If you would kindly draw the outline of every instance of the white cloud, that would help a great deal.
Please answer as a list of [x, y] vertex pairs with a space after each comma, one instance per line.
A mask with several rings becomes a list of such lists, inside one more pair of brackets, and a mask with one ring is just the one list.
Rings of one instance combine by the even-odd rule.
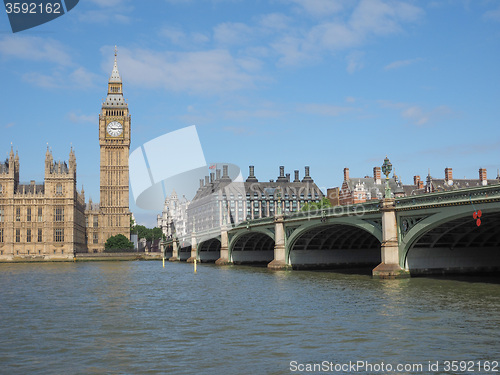
[[[390, 0], [361, 0], [350, 13], [346, 11], [335, 17], [331, 21], [318, 23], [307, 28], [289, 28], [285, 33], [280, 33], [270, 45], [279, 56], [278, 63], [282, 65], [298, 65], [318, 61], [325, 52], [334, 52], [356, 48], [360, 48], [366, 41], [375, 36], [384, 36], [401, 32], [405, 24], [417, 21], [425, 13], [421, 9], [409, 3]], [[351, 64], [350, 70], [356, 70], [356, 64]]]
[[500, 7], [496, 8], [498, 9], [490, 10], [484, 13], [484, 18], [488, 20], [499, 21], [500, 21]]
[[16, 124], [13, 122], [11, 122], [5, 125], [6, 130], [7, 129], [12, 127]]
[[391, 70], [400, 68], [406, 66], [422, 61], [422, 59], [418, 58], [416, 59], [400, 60], [392, 62], [384, 67], [385, 70]]
[[56, 69], [50, 74], [44, 74], [37, 72], [27, 72], [22, 77], [25, 81], [40, 87], [52, 89], [53, 88], [87, 88], [95, 86], [95, 82], [101, 78], [99, 75], [89, 72], [84, 67], [79, 67], [68, 73], [66, 69]]
[[93, 123], [93, 124], [97, 123], [97, 117], [94, 115], [86, 115], [78, 114], [74, 112], [71, 112], [67, 114], [67, 116], [68, 120], [73, 123]]
[[430, 115], [429, 113], [425, 113], [421, 107], [416, 106], [412, 106], [400, 112], [402, 117], [410, 119], [414, 124], [419, 125], [423, 125], [429, 122]]
[[293, 20], [289, 17], [283, 14], [279, 13], [272, 13], [264, 15], [259, 18], [259, 24], [262, 28], [277, 31], [281, 30], [285, 30], [289, 28], [291, 23]]
[[14, 35], [10, 36], [6, 36], [0, 39], [0, 56], [7, 58], [11, 58], [32, 61], [44, 61], [66, 66], [72, 64], [71, 56], [68, 52], [68, 48], [64, 47], [61, 43], [53, 39], [30, 36], [21, 36]]
[[351, 27], [358, 32], [364, 35], [374, 34], [375, 35], [385, 35], [401, 31], [401, 27], [402, 22], [414, 22], [424, 13], [421, 9], [411, 4], [398, 1], [366, 0], [362, 0], [353, 13], [349, 22]]
[[192, 33], [188, 34], [178, 28], [170, 27], [165, 27], [160, 31], [159, 35], [169, 40], [171, 44], [180, 46], [184, 48], [206, 43], [210, 40], [207, 36], [201, 33]]
[[384, 108], [395, 109], [399, 111], [401, 117], [407, 119], [411, 123], [418, 126], [426, 125], [438, 121], [443, 118], [452, 116], [454, 113], [451, 108], [445, 105], [441, 105], [430, 109], [425, 109], [417, 105], [405, 103], [400, 103], [383, 100], [379, 100], [379, 104]]
[[259, 109], [255, 110], [233, 110], [224, 112], [224, 118], [234, 120], [246, 120], [250, 118], [277, 118], [283, 116], [284, 113], [278, 110], [270, 109]]
[[23, 80], [36, 86], [44, 88], [59, 88], [64, 83], [64, 79], [60, 71], [56, 71], [51, 75], [44, 74], [37, 72], [28, 72], [23, 75]]
[[305, 104], [298, 106], [298, 111], [316, 115], [331, 116], [338, 116], [350, 112], [354, 111], [355, 109], [354, 107], [346, 106], [341, 106], [326, 104], [311, 103], [309, 104]]
[[299, 6], [305, 11], [311, 15], [318, 17], [323, 17], [330, 16], [341, 11], [344, 7], [346, 2], [345, 0], [289, 0], [293, 3]]
[[107, 24], [111, 22], [115, 22], [121, 24], [129, 24], [132, 22], [133, 18], [124, 14], [125, 13], [130, 13], [132, 10], [131, 6], [126, 8], [120, 7], [118, 12], [115, 8], [108, 8], [96, 10], [91, 10], [77, 13], [80, 22], [96, 24]]
[[227, 126], [222, 129], [225, 131], [233, 133], [235, 135], [242, 135], [246, 136], [253, 135], [255, 134], [255, 130], [247, 127], [241, 126]]
[[364, 66], [362, 60], [365, 54], [359, 51], [354, 51], [348, 55], [346, 59], [347, 61], [347, 72], [351, 74], [352, 74], [357, 71], [362, 69]]
[[239, 45], [245, 43], [251, 39], [255, 36], [255, 29], [243, 23], [236, 23], [228, 22], [217, 25], [214, 29], [214, 38], [215, 42], [225, 45]]
[[[195, 92], [209, 95], [215, 93], [228, 92], [241, 89], [253, 88], [256, 81], [262, 78], [254, 74], [250, 74], [249, 70], [256, 70], [259, 66], [252, 60], [234, 58], [227, 50], [219, 49], [206, 51], [188, 52], [174, 52], [170, 51], [160, 52], [143, 49], [129, 49], [121, 48], [119, 56], [119, 68], [123, 78], [131, 84], [143, 87], [156, 87], [174, 91]], [[110, 46], [101, 48], [102, 53], [109, 57]], [[107, 59], [105, 66], [106, 71], [112, 65], [111, 60]]]

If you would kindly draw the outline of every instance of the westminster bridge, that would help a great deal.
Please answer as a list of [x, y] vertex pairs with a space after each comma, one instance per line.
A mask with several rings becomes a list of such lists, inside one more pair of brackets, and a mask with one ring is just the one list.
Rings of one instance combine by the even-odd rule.
[[216, 231], [192, 234], [190, 239], [168, 241], [164, 247], [171, 260], [210, 262], [218, 264], [267, 264], [270, 269], [300, 269], [373, 267], [373, 277], [402, 277], [410, 275], [446, 273], [498, 272], [500, 268], [500, 184], [398, 198], [385, 199], [347, 206], [339, 206], [313, 211], [293, 213], [244, 222], [232, 228], [223, 227]]

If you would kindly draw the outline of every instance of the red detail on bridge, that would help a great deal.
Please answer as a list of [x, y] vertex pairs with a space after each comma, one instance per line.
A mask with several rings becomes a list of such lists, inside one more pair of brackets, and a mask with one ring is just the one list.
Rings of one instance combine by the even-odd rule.
[[481, 220], [478, 218], [476, 222], [477, 226], [479, 227], [481, 224]]

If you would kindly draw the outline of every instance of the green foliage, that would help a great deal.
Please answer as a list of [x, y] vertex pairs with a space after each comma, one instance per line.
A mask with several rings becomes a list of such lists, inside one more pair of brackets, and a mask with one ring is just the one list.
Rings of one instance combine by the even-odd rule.
[[156, 227], [151, 229], [144, 227], [146, 226], [140, 225], [136, 225], [135, 228], [136, 231], [139, 239], [144, 238], [148, 241], [152, 241], [158, 239], [160, 239], [164, 237], [161, 229]]
[[322, 209], [332, 207], [331, 202], [327, 199], [329, 198], [324, 197], [320, 202], [314, 202], [306, 203], [303, 207], [302, 205], [301, 211], [321, 210]]
[[161, 229], [157, 227], [156, 227], [152, 229], [152, 237], [154, 240], [162, 238], [163, 234]]
[[132, 217], [131, 215], [130, 217], [130, 232], [135, 234], [136, 232], [136, 224], [133, 218]]
[[134, 250], [134, 246], [132, 242], [127, 239], [123, 234], [119, 234], [111, 237], [106, 241], [105, 246], [105, 252], [116, 252], [129, 251]]

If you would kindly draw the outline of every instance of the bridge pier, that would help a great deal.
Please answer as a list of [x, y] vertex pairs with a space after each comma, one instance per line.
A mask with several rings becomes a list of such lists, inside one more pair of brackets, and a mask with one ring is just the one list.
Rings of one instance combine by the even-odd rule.
[[381, 247], [381, 262], [372, 272], [373, 277], [378, 278], [403, 278], [411, 276], [409, 272], [400, 267], [399, 262], [399, 246], [397, 224], [396, 218], [395, 203], [394, 198], [385, 198], [381, 201], [382, 223], [382, 235], [383, 235]]
[[172, 245], [173, 246], [172, 257], [171, 256], [168, 260], [172, 262], [181, 260], [179, 258], [178, 244], [176, 239], [174, 237]]
[[228, 235], [227, 228], [223, 227], [221, 231], [221, 243], [220, 254], [220, 258], [216, 260], [215, 264], [218, 265], [223, 265], [232, 264], [232, 263], [229, 256]]
[[291, 266], [287, 264], [286, 257], [285, 239], [284, 220], [284, 215], [280, 215], [275, 217], [275, 238], [274, 257], [273, 261], [270, 262], [267, 267], [273, 270], [282, 270], [291, 269]]
[[187, 260], [187, 263], [194, 263], [195, 260], [197, 260], [198, 256], [197, 242], [195, 234], [193, 232], [192, 236], [191, 245], [191, 252], [190, 256]]

